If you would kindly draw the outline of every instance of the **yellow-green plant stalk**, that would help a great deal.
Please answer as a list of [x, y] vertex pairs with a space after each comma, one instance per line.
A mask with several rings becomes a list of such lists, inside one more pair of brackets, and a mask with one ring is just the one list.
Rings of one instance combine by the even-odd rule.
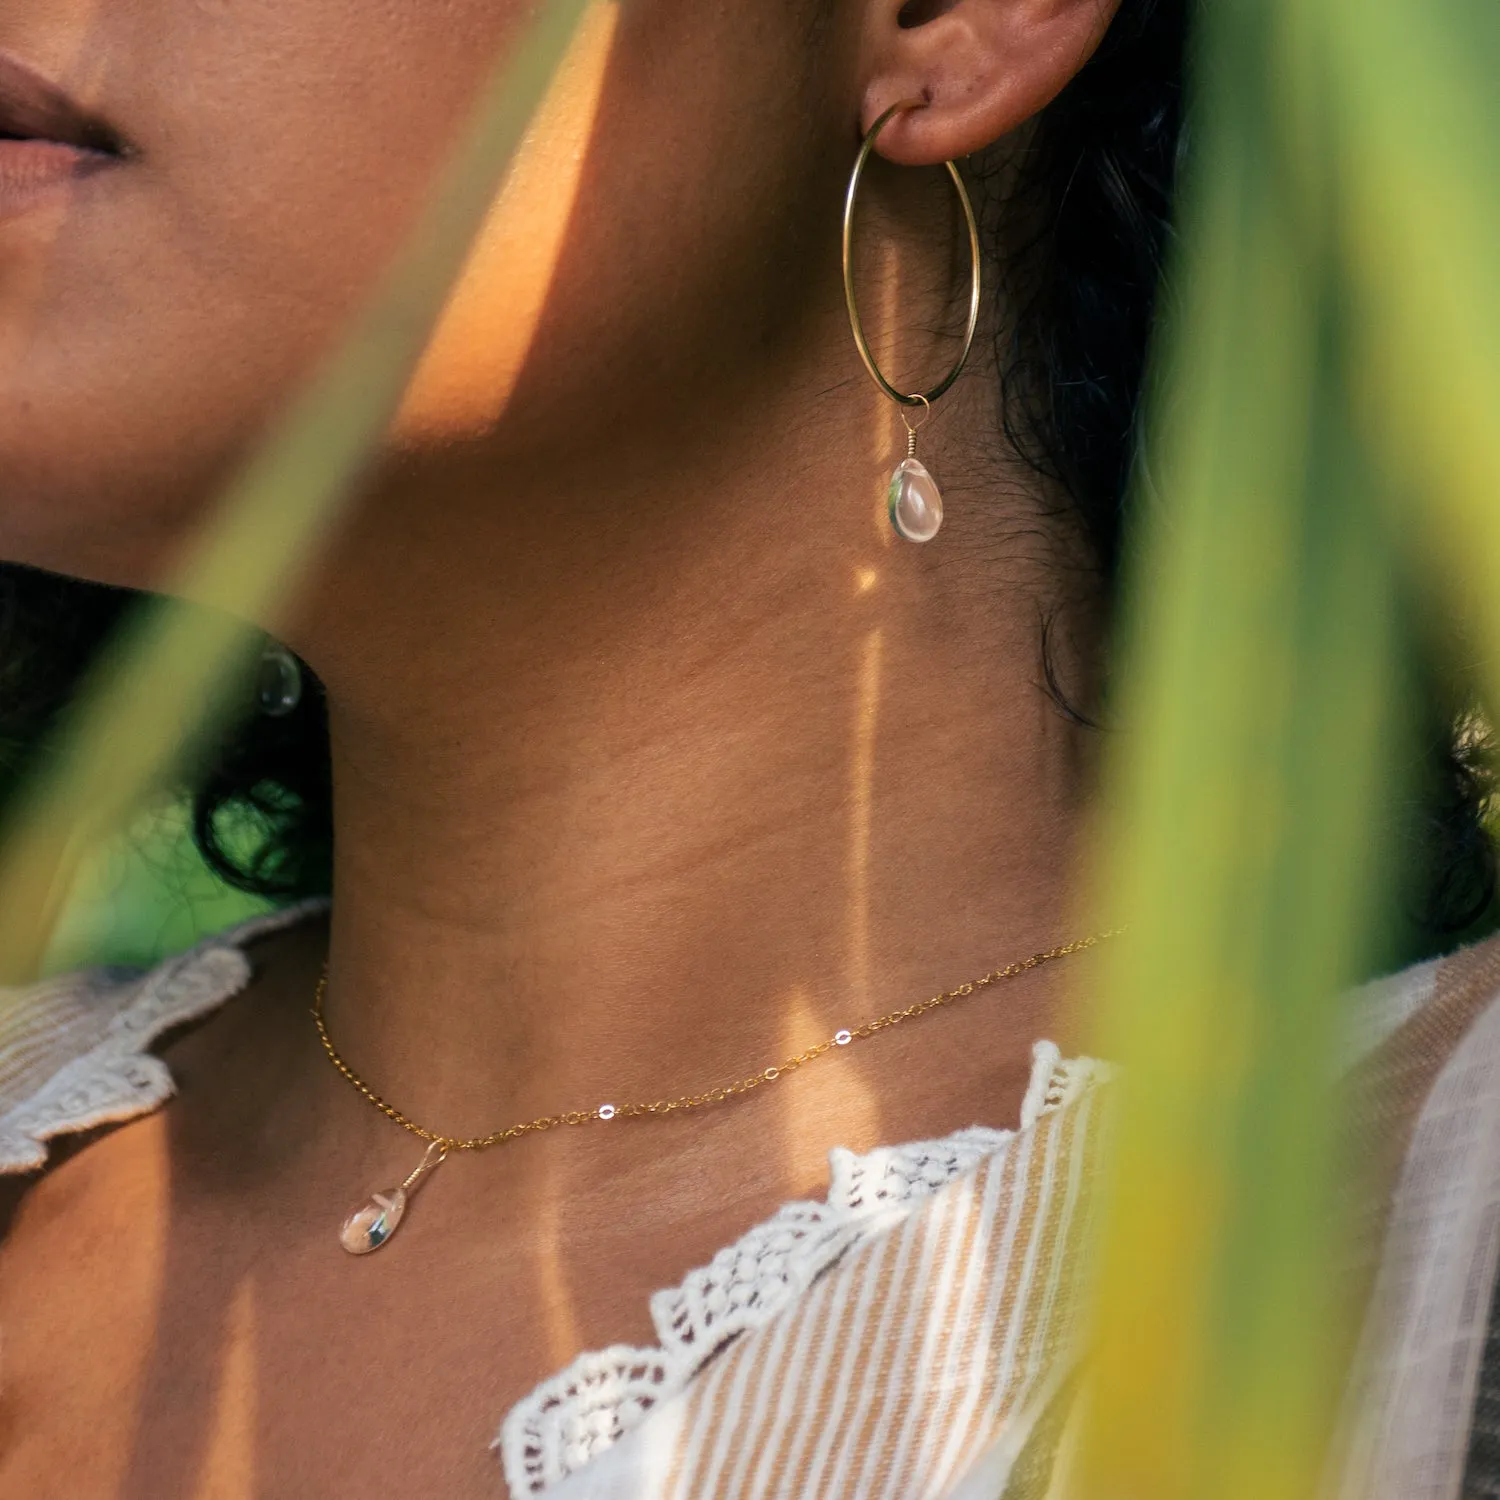
[[1466, 655], [1476, 670], [1493, 718], [1500, 701], [1500, 86], [1500, 7], [1488, 0], [1384, 0], [1375, 6], [1348, 0], [1323, 0], [1314, 9], [1328, 63], [1325, 76], [1330, 108], [1338, 115], [1337, 173], [1341, 188], [1340, 234], [1358, 343], [1356, 387], [1371, 443], [1403, 481], [1406, 535], [1414, 557], [1425, 565], [1427, 596], [1463, 626]]
[[224, 684], [239, 682], [259, 637], [243, 622], [273, 618], [293, 591], [398, 407], [410, 376], [526, 126], [568, 47], [588, 0], [545, 0], [525, 36], [484, 90], [471, 126], [403, 253], [341, 346], [232, 484], [167, 593], [208, 608], [190, 608], [164, 599], [141, 610], [92, 676], [38, 782], [22, 800], [6, 831], [0, 862], [0, 980], [17, 983], [34, 975], [82, 852], [122, 826], [149, 793], [171, 775], [202, 731], [223, 708]]
[[1290, 1500], [1314, 1494], [1326, 1457], [1354, 1302], [1339, 1277], [1341, 1160], [1334, 1083], [1339, 994], [1359, 973], [1386, 897], [1380, 811], [1404, 747], [1394, 711], [1404, 661], [1402, 565], [1385, 478], [1350, 399], [1360, 330], [1350, 324], [1339, 245], [1335, 142], [1359, 150], [1326, 100], [1326, 60], [1306, 19], [1323, 1], [1226, 0], [1204, 8], [1194, 92], [1196, 154], [1185, 189], [1177, 310], [1154, 404], [1144, 530], [1131, 571], [1120, 738], [1111, 770], [1101, 864], [1111, 915], [1129, 918], [1131, 933], [1103, 959], [1095, 1047], [1120, 1065], [1118, 1114], [1101, 1252], [1091, 1420], [1071, 1491], [1077, 1500]]

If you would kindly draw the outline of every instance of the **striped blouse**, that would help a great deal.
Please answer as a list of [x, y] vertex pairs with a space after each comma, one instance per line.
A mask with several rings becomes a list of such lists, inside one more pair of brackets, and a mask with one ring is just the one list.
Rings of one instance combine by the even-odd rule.
[[[964, 1500], [1052, 1500], [1065, 1486], [1071, 1431], [1078, 1415], [1085, 1273], [1107, 1068], [1066, 1060], [1043, 1042], [1017, 1129], [970, 1128], [940, 1140], [887, 1147], [859, 1156], [835, 1149], [826, 1201], [790, 1204], [650, 1303], [658, 1345], [586, 1353], [507, 1414], [492, 1445], [514, 1500]], [[1373, 1070], [1402, 1111], [1407, 1160], [1384, 1205], [1377, 1291], [1340, 1464], [1339, 1499], [1458, 1500], [1476, 1388], [1500, 1387], [1480, 1358], [1500, 1233], [1500, 948], [1489, 944], [1368, 989], [1355, 1011], [1364, 1069], [1393, 1054], [1403, 1066]], [[172, 1079], [149, 1048], [167, 1030], [207, 1014], [249, 981], [243, 945], [299, 911], [237, 927], [150, 972], [96, 971], [9, 995], [0, 1042], [0, 1173], [39, 1169], [51, 1137], [141, 1115], [170, 1098]]]
[[827, 1202], [791, 1204], [651, 1305], [662, 1347], [656, 1350], [619, 1348], [583, 1358], [513, 1409], [497, 1443], [515, 1496], [545, 1493], [557, 1500], [758, 1500], [866, 1496], [873, 1500], [915, 1500], [948, 1495], [980, 1454], [1070, 1363], [1077, 1343], [1080, 1274], [1097, 1134], [1093, 1125], [1100, 1069], [1059, 1059], [1055, 1046], [1041, 1044], [1019, 1131], [972, 1129], [939, 1141], [878, 1150], [861, 1157], [835, 1150]]

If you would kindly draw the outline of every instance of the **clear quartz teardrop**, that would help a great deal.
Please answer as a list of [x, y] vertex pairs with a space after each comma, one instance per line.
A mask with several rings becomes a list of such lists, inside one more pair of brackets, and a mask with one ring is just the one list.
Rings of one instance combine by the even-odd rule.
[[377, 1250], [389, 1240], [401, 1222], [407, 1203], [407, 1193], [404, 1188], [396, 1187], [373, 1194], [369, 1200], [348, 1216], [340, 1230], [340, 1243], [345, 1250], [354, 1255], [364, 1255]]
[[924, 543], [933, 539], [941, 527], [943, 519], [942, 498], [938, 486], [925, 466], [915, 457], [906, 457], [892, 473], [888, 491], [888, 510], [892, 526], [900, 536], [911, 542]]

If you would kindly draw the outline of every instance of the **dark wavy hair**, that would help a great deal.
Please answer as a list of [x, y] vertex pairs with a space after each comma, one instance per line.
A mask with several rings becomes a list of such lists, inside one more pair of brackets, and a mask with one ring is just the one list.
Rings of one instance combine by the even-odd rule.
[[[1065, 495], [1091, 552], [1100, 592], [1112, 599], [1138, 446], [1139, 409], [1163, 264], [1170, 245], [1174, 188], [1184, 140], [1184, 60], [1193, 0], [1127, 0], [1091, 61], [1035, 122], [997, 223], [1025, 226], [1024, 235], [998, 228], [994, 247], [1009, 315], [999, 355], [1002, 425], [1009, 444]], [[280, 899], [327, 891], [331, 858], [331, 791], [325, 703], [310, 672], [302, 704], [287, 718], [249, 718], [212, 755], [194, 789], [195, 837], [210, 866], [237, 887]], [[1457, 709], [1436, 686], [1417, 711], [1424, 724], [1424, 775], [1410, 807], [1398, 814], [1419, 922], [1436, 935], [1471, 928], [1494, 904], [1495, 860], [1483, 817], [1489, 791], [1481, 735], [1459, 726]], [[131, 596], [17, 567], [0, 568], [0, 795], [27, 764]], [[1078, 718], [1049, 665], [1044, 674], [1060, 705]], [[922, 0], [913, 0], [907, 20], [920, 24]]]

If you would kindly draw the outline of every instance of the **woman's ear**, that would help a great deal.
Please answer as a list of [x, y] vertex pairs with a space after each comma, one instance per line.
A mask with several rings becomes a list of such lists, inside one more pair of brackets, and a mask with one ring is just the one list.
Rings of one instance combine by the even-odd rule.
[[978, 151], [1023, 123], [1052, 100], [1089, 59], [1111, 23], [1120, 0], [870, 0], [866, 15], [866, 64], [861, 129], [866, 132], [888, 107], [905, 100], [923, 100], [926, 107], [901, 112], [884, 128], [879, 143], [879, 154], [901, 165], [930, 165]]

